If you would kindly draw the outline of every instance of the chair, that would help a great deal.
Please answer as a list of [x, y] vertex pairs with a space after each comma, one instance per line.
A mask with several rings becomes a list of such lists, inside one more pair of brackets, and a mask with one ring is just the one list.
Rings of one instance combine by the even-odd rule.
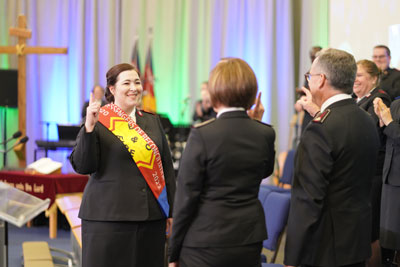
[[[263, 207], [265, 215], [267, 229], [268, 235], [268, 239], [263, 241], [263, 247], [273, 252], [271, 259], [270, 258], [269, 263], [274, 263], [276, 259], [278, 252], [282, 236], [284, 232], [285, 227], [287, 223], [288, 216], [290, 203], [290, 191], [285, 189], [281, 188], [282, 191], [275, 191], [266, 186], [261, 186], [259, 193], [259, 199]], [[264, 264], [263, 266], [283, 266], [281, 265], [269, 265]]]
[[293, 178], [294, 174], [294, 168], [295, 150], [291, 150], [287, 151], [281, 152], [278, 158], [278, 162], [277, 175], [279, 179], [276, 183], [278, 184], [276, 185], [261, 185], [267, 187], [268, 187], [273, 191], [283, 192], [286, 191], [290, 191]]
[[289, 150], [287, 153], [287, 154], [283, 167], [282, 175], [281, 175], [278, 186], [281, 184], [283, 188], [284, 183], [285, 184], [291, 185], [294, 173], [294, 164], [295, 154], [295, 150]]

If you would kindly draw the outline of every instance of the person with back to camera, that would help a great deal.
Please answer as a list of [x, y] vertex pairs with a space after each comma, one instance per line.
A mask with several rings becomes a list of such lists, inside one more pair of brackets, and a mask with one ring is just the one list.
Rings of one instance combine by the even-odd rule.
[[91, 175], [83, 195], [79, 216], [82, 220], [82, 263], [84, 267], [118, 266], [131, 267], [159, 267], [163, 265], [166, 228], [168, 233], [172, 220], [171, 216], [175, 187], [174, 171], [167, 141], [158, 117], [153, 114], [138, 110], [141, 101], [142, 87], [138, 72], [131, 64], [119, 64], [112, 67], [106, 74], [107, 81], [106, 98], [110, 104], [103, 107], [91, 97], [87, 112], [86, 120], [77, 138], [77, 143], [71, 155], [71, 163], [76, 172]]
[[380, 206], [381, 204], [382, 175], [385, 153], [386, 138], [382, 130], [379, 125], [379, 119], [375, 113], [373, 103], [374, 99], [378, 97], [382, 99], [386, 105], [389, 105], [391, 101], [389, 95], [384, 91], [377, 87], [381, 73], [375, 63], [369, 60], [361, 60], [357, 62], [357, 73], [353, 88], [353, 93], [356, 99], [358, 106], [369, 113], [373, 119], [379, 135], [380, 143], [376, 171], [372, 182], [371, 193], [372, 221], [371, 243], [372, 255], [367, 264], [368, 267], [381, 266], [381, 257], [379, 239]]
[[328, 49], [321, 52], [311, 66], [310, 72], [306, 74], [311, 90], [303, 89], [307, 97], [301, 103], [308, 112], [317, 107], [319, 110], [303, 133], [295, 158], [295, 167], [291, 193], [291, 200], [288, 220], [284, 259], [285, 266], [354, 267], [365, 267], [365, 261], [371, 256], [371, 209], [370, 198], [371, 182], [375, 173], [379, 142], [378, 134], [373, 119], [357, 106], [351, 95], [357, 70], [357, 66], [353, 56], [345, 51], [334, 49]]
[[[374, 105], [375, 111], [380, 120], [380, 125], [383, 129], [384, 134], [387, 136], [385, 160], [383, 170], [383, 180], [381, 206], [380, 237], [380, 244], [386, 251], [388, 257], [390, 257], [388, 262], [384, 262], [386, 266], [396, 266], [400, 265], [400, 180], [400, 122], [400, 99], [393, 101], [389, 108], [383, 103], [382, 99], [376, 98], [374, 101]], [[396, 265], [392, 265], [392, 263], [398, 264]]]
[[[274, 149], [275, 133], [270, 126], [250, 118], [246, 112], [255, 101], [257, 90], [257, 82], [254, 72], [246, 62], [237, 58], [223, 58], [210, 73], [209, 86], [212, 104], [218, 114], [216, 119], [201, 124], [192, 129], [182, 157], [177, 182], [177, 189], [175, 201], [173, 230], [170, 242], [170, 266], [231, 266], [260, 266], [262, 242], [267, 236], [264, 213], [258, 198], [258, 193], [261, 180], [273, 172], [275, 153]], [[250, 111], [250, 116], [255, 115]]]

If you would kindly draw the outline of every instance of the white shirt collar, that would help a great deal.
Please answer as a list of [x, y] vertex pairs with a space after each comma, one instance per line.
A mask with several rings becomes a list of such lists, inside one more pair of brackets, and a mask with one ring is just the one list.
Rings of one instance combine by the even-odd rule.
[[132, 118], [135, 123], [136, 123], [136, 113], [135, 115], [136, 111], [136, 107], [134, 107], [134, 108], [129, 116]]
[[369, 93], [360, 98], [357, 98], [356, 102], [357, 100], [357, 103], [363, 99], [364, 98], [368, 96], [372, 93], [372, 90], [373, 92], [376, 87], [375, 87], [369, 91]]
[[223, 114], [223, 113], [235, 111], [244, 111], [246, 110], [242, 107], [228, 107], [226, 108], [222, 108], [218, 111], [217, 116], [217, 118]]
[[346, 99], [351, 99], [351, 95], [342, 93], [335, 95], [329, 98], [322, 104], [320, 112], [323, 113], [326, 108], [332, 104], [339, 101]]

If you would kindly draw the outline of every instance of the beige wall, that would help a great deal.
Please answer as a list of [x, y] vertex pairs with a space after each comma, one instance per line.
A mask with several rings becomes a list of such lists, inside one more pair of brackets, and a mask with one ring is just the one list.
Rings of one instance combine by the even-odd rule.
[[[372, 49], [375, 45], [380, 44], [388, 45], [393, 54], [400, 53], [400, 45], [389, 44], [389, 26], [396, 24], [400, 24], [400, 0], [330, 0], [329, 12], [330, 16], [329, 21], [329, 35], [330, 47], [342, 49], [352, 53], [356, 58], [356, 60], [365, 59], [371, 59]], [[400, 68], [400, 62], [397, 60], [392, 60], [392, 67]]]

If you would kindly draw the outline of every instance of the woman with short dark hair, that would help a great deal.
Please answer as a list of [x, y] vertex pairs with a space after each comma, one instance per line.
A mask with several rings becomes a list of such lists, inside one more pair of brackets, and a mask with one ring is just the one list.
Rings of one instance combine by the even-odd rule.
[[217, 118], [199, 125], [192, 129], [181, 161], [174, 210], [174, 220], [172, 238], [170, 244], [170, 266], [260, 266], [262, 242], [267, 236], [264, 213], [258, 198], [258, 193], [261, 180], [271, 174], [273, 170], [275, 154], [274, 145], [275, 133], [271, 126], [252, 119], [246, 113], [255, 101], [257, 90], [257, 82], [254, 72], [246, 62], [237, 58], [225, 58], [220, 61], [212, 71], [209, 78], [209, 87], [212, 104], [217, 113]]

